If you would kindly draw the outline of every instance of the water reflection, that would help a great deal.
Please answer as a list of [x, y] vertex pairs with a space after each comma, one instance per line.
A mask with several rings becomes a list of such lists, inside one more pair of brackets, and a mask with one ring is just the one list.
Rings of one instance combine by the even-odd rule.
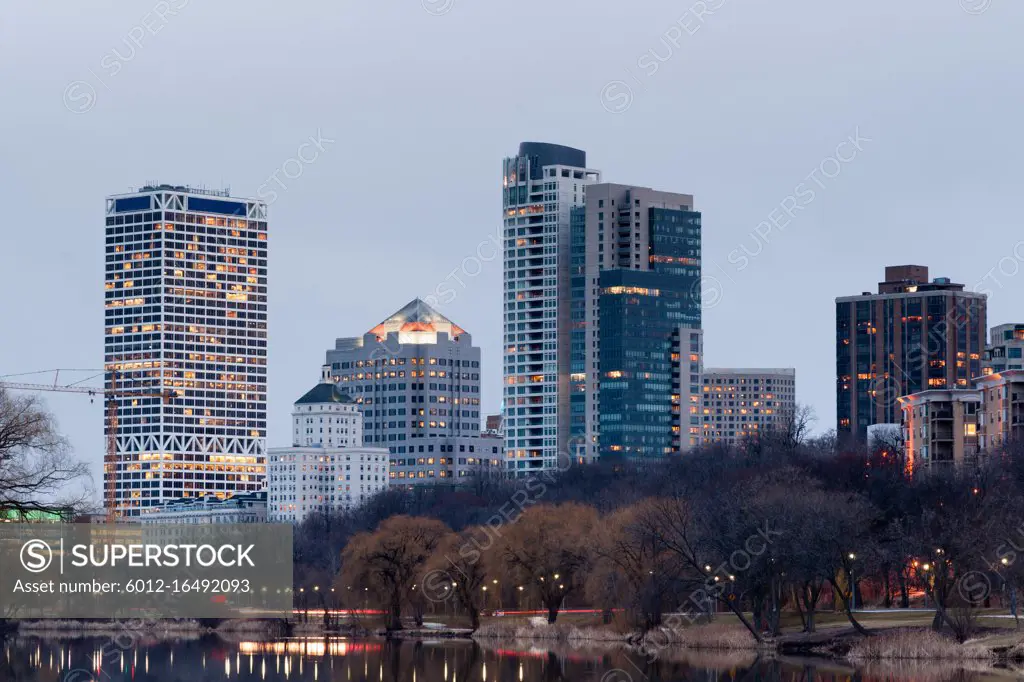
[[1021, 679], [1020, 671], [980, 664], [877, 664], [855, 667], [837, 660], [767, 660], [749, 652], [668, 652], [655, 662], [624, 650], [573, 647], [566, 645], [549, 647], [527, 642], [488, 642], [481, 646], [471, 642], [449, 640], [405, 642], [335, 638], [300, 638], [271, 641], [228, 641], [214, 636], [189, 640], [135, 642], [132, 648], [119, 647], [117, 638], [47, 639], [23, 636], [6, 642], [0, 664], [0, 681], [37, 682], [219, 682], [227, 680], [249, 682], [370, 682], [658, 682], [676, 680], [699, 682], [965, 682], [973, 680]]

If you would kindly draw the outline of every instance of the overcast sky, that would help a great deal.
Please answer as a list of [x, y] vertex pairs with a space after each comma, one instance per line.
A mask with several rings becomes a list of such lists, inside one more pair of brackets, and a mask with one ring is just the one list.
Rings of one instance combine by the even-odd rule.
[[[854, 2], [721, 0], [689, 1], [533, 0], [505, 3], [462, 0], [364, 2], [200, 0], [4, 2], [0, 9], [0, 197], [5, 208], [0, 224], [0, 375], [59, 367], [90, 368], [102, 366], [104, 196], [152, 182], [230, 187], [234, 195], [270, 198], [270, 446], [288, 445], [290, 403], [317, 380], [323, 355], [337, 336], [359, 335], [416, 296], [429, 296], [445, 281], [458, 294], [440, 310], [471, 332], [484, 353], [484, 412], [498, 409], [501, 385], [501, 261], [482, 245], [500, 230], [501, 159], [527, 139], [581, 147], [606, 180], [693, 194], [703, 217], [706, 365], [796, 367], [798, 400], [816, 408], [819, 430], [834, 427], [834, 297], [874, 289], [886, 264], [919, 263], [970, 287], [990, 290], [990, 324], [1024, 320], [1020, 193], [1024, 5], [1014, 0], [869, 0]], [[98, 473], [103, 446], [101, 406], [73, 394], [46, 398], [75, 445]]]

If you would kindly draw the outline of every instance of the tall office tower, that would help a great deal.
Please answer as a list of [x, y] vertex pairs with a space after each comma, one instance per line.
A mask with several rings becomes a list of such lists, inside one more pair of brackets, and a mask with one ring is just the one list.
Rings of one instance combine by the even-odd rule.
[[624, 185], [601, 183], [589, 186], [584, 206], [573, 210], [571, 234], [571, 435], [584, 443], [583, 454], [588, 462], [600, 456], [655, 457], [688, 449], [700, 442], [701, 432], [699, 412], [702, 347], [700, 292], [701, 260], [701, 214], [694, 210], [693, 196]]
[[796, 411], [795, 390], [795, 369], [725, 368], [704, 368], [701, 406], [703, 438], [704, 443], [738, 444], [745, 438], [788, 427]]
[[985, 350], [987, 302], [986, 295], [963, 290], [965, 285], [952, 283], [948, 278], [937, 278], [929, 282], [927, 266], [906, 265], [885, 267], [885, 281], [878, 284], [878, 293], [864, 292], [858, 296], [838, 297], [836, 303], [837, 434], [841, 437], [854, 437], [864, 441], [868, 426], [881, 423], [899, 423], [902, 418], [898, 397], [929, 389], [965, 388], [982, 373], [982, 357]]
[[497, 475], [503, 471], [503, 460], [497, 440], [480, 438], [480, 349], [474, 346], [470, 334], [419, 299], [414, 300], [360, 337], [337, 339], [335, 349], [327, 351], [325, 369], [341, 390], [350, 395], [361, 408], [364, 420], [362, 444], [391, 450], [390, 475], [395, 483], [429, 483], [466, 477], [482, 468]]
[[1024, 324], [1011, 324], [994, 326], [990, 332], [990, 343], [985, 350], [982, 374], [987, 375], [1012, 370], [1024, 369]]
[[555, 144], [523, 142], [517, 155], [503, 160], [503, 215], [505, 250], [504, 273], [504, 355], [505, 453], [517, 476], [557, 468], [559, 457], [575, 457], [577, 448], [570, 441], [569, 413], [570, 371], [570, 235], [571, 209], [585, 203], [587, 186], [600, 180], [600, 172], [586, 168], [586, 152]]
[[[106, 202], [105, 334], [105, 388], [117, 390], [116, 461], [104, 463], [105, 487], [113, 481], [115, 512], [125, 516], [138, 516], [141, 510], [175, 498], [213, 494], [220, 497], [261, 489], [265, 483], [267, 311], [267, 206], [260, 201], [230, 197], [227, 191], [205, 191], [182, 186], [145, 186], [137, 192], [109, 197]], [[169, 391], [175, 396], [169, 401], [159, 397]]]

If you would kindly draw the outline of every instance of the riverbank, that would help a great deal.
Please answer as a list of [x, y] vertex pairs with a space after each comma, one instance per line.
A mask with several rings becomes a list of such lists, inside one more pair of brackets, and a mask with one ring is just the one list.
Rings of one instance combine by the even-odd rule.
[[[872, 636], [864, 637], [842, 622], [828, 623], [814, 633], [790, 631], [758, 643], [743, 626], [724, 617], [715, 622], [678, 628], [659, 627], [641, 636], [639, 632], [619, 624], [604, 624], [583, 619], [549, 624], [538, 618], [490, 618], [475, 632], [456, 623], [431, 622], [390, 633], [378, 624], [350, 622], [327, 629], [321, 622], [297, 622], [242, 620], [224, 621], [212, 626], [199, 620], [115, 621], [32, 620], [15, 622], [18, 634], [60, 639], [138, 636], [144, 639], [192, 639], [214, 634], [227, 641], [336, 637], [414, 640], [473, 640], [486, 648], [510, 646], [528, 649], [625, 650], [647, 658], [663, 659], [681, 652], [736, 653], [758, 657], [804, 657], [847, 661], [859, 665], [890, 661], [945, 661], [1007, 666], [1024, 664], [1024, 633], [1009, 627], [986, 626], [962, 645], [947, 634], [937, 633], [922, 625], [906, 626], [900, 618], [892, 627], [880, 619], [871, 624]], [[990, 622], [1007, 624], [1006, 620]]]
[[14, 629], [20, 633], [38, 635], [99, 636], [129, 636], [134, 633], [156, 636], [190, 635], [197, 636], [210, 632], [211, 628], [202, 625], [199, 621], [186, 619], [176, 620], [167, 619], [161, 620], [128, 619], [120, 620], [44, 620], [29, 620], [13, 621]]
[[471, 636], [478, 642], [509, 641], [536, 646], [565, 645], [574, 648], [624, 647], [643, 655], [656, 658], [673, 651], [746, 652], [762, 656], [807, 657], [849, 661], [856, 664], [885, 661], [926, 661], [971, 662], [1004, 666], [1024, 664], [1024, 632], [993, 627], [981, 628], [976, 635], [960, 644], [949, 633], [938, 633], [926, 626], [875, 627], [867, 637], [848, 626], [829, 625], [814, 633], [789, 632], [776, 637], [767, 636], [759, 643], [742, 625], [722, 622], [673, 629], [664, 627], [655, 629], [641, 636], [638, 631], [618, 629], [613, 626], [589, 627], [572, 624], [518, 623], [486, 624]]

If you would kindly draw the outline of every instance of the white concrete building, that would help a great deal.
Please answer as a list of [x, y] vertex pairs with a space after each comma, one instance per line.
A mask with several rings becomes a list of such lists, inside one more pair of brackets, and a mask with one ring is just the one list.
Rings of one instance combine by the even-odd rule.
[[267, 491], [239, 494], [226, 499], [211, 495], [195, 498], [182, 498], [154, 507], [144, 508], [138, 520], [143, 524], [221, 524], [266, 523], [268, 519], [267, 506]]
[[268, 517], [270, 521], [299, 523], [311, 512], [324, 512], [357, 506], [389, 485], [389, 461], [387, 449], [363, 447], [363, 417], [357, 404], [328, 377], [296, 401], [292, 414], [293, 447], [271, 449], [268, 453]]

